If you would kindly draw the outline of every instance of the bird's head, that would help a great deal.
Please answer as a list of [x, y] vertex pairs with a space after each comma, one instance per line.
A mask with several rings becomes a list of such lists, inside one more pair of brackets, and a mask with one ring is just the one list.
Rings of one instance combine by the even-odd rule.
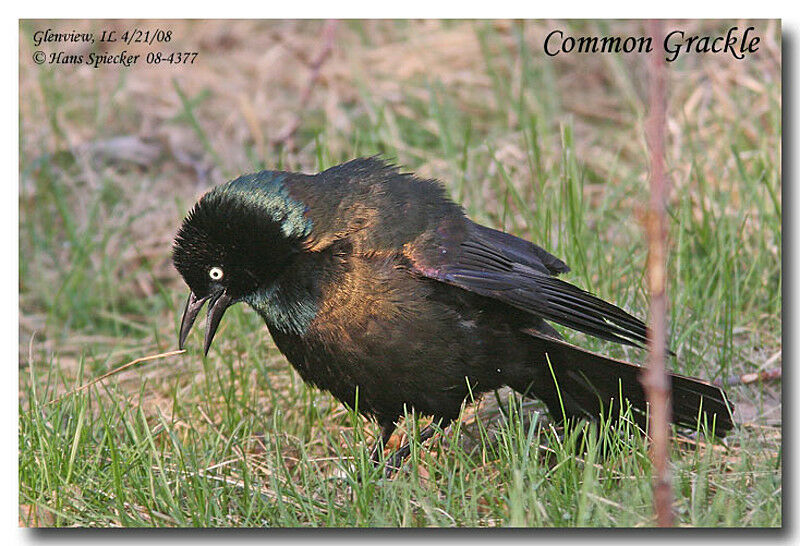
[[175, 239], [173, 249], [173, 263], [191, 290], [183, 315], [178, 346], [183, 349], [185, 340], [204, 304], [208, 303], [204, 352], [207, 353], [220, 322], [227, 308], [238, 302], [246, 300], [272, 284], [301, 248], [300, 243], [311, 230], [310, 221], [304, 217], [304, 206], [292, 198], [284, 184], [287, 173], [264, 171], [254, 174], [246, 175], [212, 189], [199, 200], [185, 218]]

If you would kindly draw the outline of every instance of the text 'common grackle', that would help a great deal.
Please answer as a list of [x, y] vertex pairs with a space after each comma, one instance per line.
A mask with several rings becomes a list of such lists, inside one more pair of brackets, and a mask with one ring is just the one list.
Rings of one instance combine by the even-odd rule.
[[[638, 346], [646, 344], [647, 326], [621, 309], [555, 277], [569, 270], [565, 263], [534, 244], [470, 221], [436, 181], [417, 178], [377, 159], [357, 159], [314, 175], [269, 171], [246, 175], [212, 189], [188, 213], [174, 242], [173, 263], [191, 289], [180, 329], [181, 349], [202, 306], [208, 304], [205, 349], [206, 354], [226, 309], [237, 302], [247, 302], [264, 320], [276, 344], [304, 380], [332, 393], [336, 398], [378, 421], [383, 431], [372, 455], [376, 461], [406, 407], [446, 424], [457, 418], [464, 398], [508, 385], [518, 392], [542, 399], [555, 418], [598, 418], [605, 408], [620, 407], [620, 394], [629, 401], [639, 426], [646, 422], [646, 400], [639, 378], [642, 368], [581, 350], [563, 341], [548, 320], [606, 340]], [[733, 427], [730, 405], [721, 389], [701, 380], [671, 375], [673, 419], [679, 425], [696, 428], [698, 419], [722, 436]], [[433, 434], [430, 426], [421, 433], [423, 439]]]

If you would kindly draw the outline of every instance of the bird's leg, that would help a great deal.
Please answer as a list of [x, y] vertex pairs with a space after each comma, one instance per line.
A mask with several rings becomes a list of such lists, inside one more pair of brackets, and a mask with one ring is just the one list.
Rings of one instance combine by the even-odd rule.
[[[405, 457], [409, 455], [411, 450], [410, 441], [394, 452], [387, 462], [386, 472], [388, 477], [394, 471], [399, 469]], [[440, 426], [443, 421], [440, 419], [426, 426], [420, 433], [419, 441], [421, 443], [432, 437], [436, 433], [436, 428]]]
[[380, 436], [373, 447], [371, 451], [370, 459], [373, 464], [377, 464], [380, 460], [381, 455], [390, 438], [395, 430], [396, 426], [393, 420], [389, 420], [381, 423], [381, 431]]

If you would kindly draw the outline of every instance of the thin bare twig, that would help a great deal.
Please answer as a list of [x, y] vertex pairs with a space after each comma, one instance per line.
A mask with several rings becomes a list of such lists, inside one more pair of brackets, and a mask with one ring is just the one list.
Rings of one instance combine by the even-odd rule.
[[186, 349], [181, 349], [138, 358], [114, 369], [104, 374], [81, 386], [74, 389], [55, 399], [50, 401], [45, 405], [49, 405], [55, 403], [86, 389], [103, 380], [111, 376], [121, 372], [140, 363], [157, 359], [164, 358], [184, 353]]
[[[650, 406], [650, 433], [652, 440], [651, 456], [654, 468], [654, 508], [658, 527], [669, 527], [673, 525], [671, 478], [669, 470], [669, 423], [671, 419], [671, 400], [670, 384], [666, 369], [666, 325], [667, 308], [666, 289], [666, 258], [667, 250], [665, 209], [669, 188], [665, 170], [666, 89], [667, 81], [666, 62], [662, 53], [652, 52], [648, 58], [649, 90], [649, 113], [646, 125], [646, 133], [650, 154], [650, 203], [646, 218], [646, 227], [649, 247], [648, 266], [648, 276], [651, 295], [649, 349], [648, 365], [642, 381]], [[646, 25], [655, 43], [663, 43], [663, 21], [649, 20]]]
[[725, 380], [719, 379], [714, 380], [714, 384], [718, 386], [728, 385], [729, 386], [754, 383], [782, 379], [782, 368], [773, 368], [767, 370], [739, 375], [731, 376]]
[[274, 146], [285, 144], [289, 149], [293, 149], [295, 145], [294, 140], [294, 136], [301, 124], [301, 116], [300, 112], [305, 109], [307, 105], [314, 87], [319, 79], [321, 68], [324, 63], [331, 55], [333, 48], [336, 28], [337, 24], [337, 20], [328, 20], [325, 24], [322, 31], [322, 48], [311, 62], [309, 66], [310, 72], [309, 79], [301, 94], [299, 106], [292, 120], [276, 136], [271, 139], [271, 144]]

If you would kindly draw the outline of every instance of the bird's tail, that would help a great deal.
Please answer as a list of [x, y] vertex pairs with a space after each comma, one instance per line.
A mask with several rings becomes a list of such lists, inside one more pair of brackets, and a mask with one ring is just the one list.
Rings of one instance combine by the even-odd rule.
[[[532, 367], [536, 376], [530, 375], [510, 386], [516, 390], [530, 394], [543, 400], [554, 417], [575, 417], [596, 419], [605, 412], [618, 413], [627, 406], [619, 400], [629, 401], [633, 418], [640, 427], [645, 428], [647, 420], [647, 400], [641, 383], [642, 367], [589, 352], [557, 339], [542, 336], [534, 332], [528, 332], [532, 337], [536, 365]], [[694, 429], [699, 426], [721, 438], [734, 426], [732, 415], [733, 407], [722, 389], [705, 381], [670, 373], [672, 396], [672, 417], [674, 424]]]

